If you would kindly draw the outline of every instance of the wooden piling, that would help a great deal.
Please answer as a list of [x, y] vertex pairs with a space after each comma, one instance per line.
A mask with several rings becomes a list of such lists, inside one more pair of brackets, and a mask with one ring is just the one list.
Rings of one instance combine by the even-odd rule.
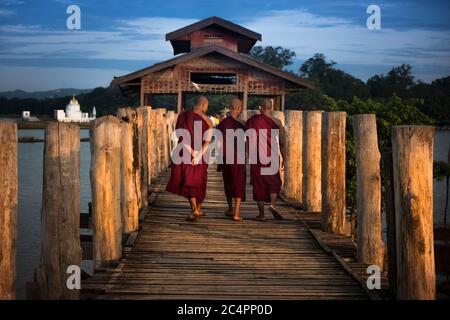
[[155, 123], [156, 129], [155, 127], [156, 154], [155, 165], [157, 172], [157, 174], [161, 173], [164, 167], [163, 163], [164, 155], [164, 148], [165, 150], [164, 143], [164, 117], [165, 109], [157, 108], [159, 109], [155, 109], [156, 113], [155, 114]]
[[388, 262], [389, 295], [391, 299], [396, 299], [396, 283], [397, 279], [396, 250], [396, 241], [395, 218], [394, 188], [392, 152], [386, 152], [382, 154], [384, 189], [384, 197], [386, 220], [386, 239], [387, 241], [386, 246]]
[[140, 189], [141, 183], [141, 167], [139, 161], [139, 138], [138, 140], [139, 132], [136, 108], [128, 107], [119, 108], [117, 112], [117, 116], [120, 120], [131, 124], [133, 129], [132, 134], [133, 134], [132, 139], [133, 163], [133, 168], [132, 166], [133, 173], [131, 174], [135, 180], [133, 184], [137, 186], [136, 193], [137, 201], [140, 207], [141, 199], [141, 187]]
[[359, 262], [377, 266], [383, 269], [384, 246], [381, 236], [381, 187], [380, 164], [380, 153], [378, 148], [376, 119], [374, 114], [353, 115], [353, 122], [356, 151], [357, 181], [357, 256]]
[[120, 259], [122, 250], [122, 228], [120, 200], [120, 174], [121, 128], [120, 121], [115, 116], [107, 116], [96, 119], [90, 126], [91, 161], [91, 169], [90, 167], [93, 210], [93, 234], [94, 260], [96, 268], [107, 267], [113, 265]]
[[140, 204], [140, 208], [145, 208], [148, 204], [148, 183], [149, 179], [148, 162], [148, 128], [149, 110], [145, 107], [140, 107], [136, 109], [137, 115], [138, 133], [139, 155], [140, 175], [141, 193]]
[[302, 166], [303, 170], [303, 185], [302, 189], [303, 193], [303, 198], [302, 205], [304, 210], [310, 212], [321, 212], [322, 208], [321, 174], [322, 159], [321, 152], [321, 135], [322, 117], [323, 111], [309, 111], [304, 113], [303, 118], [304, 123], [303, 126], [303, 162]]
[[346, 206], [345, 183], [346, 179], [345, 170], [346, 148], [345, 144], [346, 128], [346, 112], [328, 112], [323, 114], [322, 131], [322, 230], [324, 231], [339, 234], [345, 234], [346, 228]]
[[134, 144], [133, 142], [134, 136], [133, 123], [133, 119], [121, 118], [121, 196], [121, 209], [122, 217], [123, 233], [128, 234], [138, 229], [139, 211], [138, 189], [141, 187], [136, 182], [136, 173], [138, 172], [135, 168], [135, 163], [139, 160], [134, 158], [135, 154], [133, 148]]
[[428, 126], [394, 126], [392, 131], [393, 166], [394, 178], [394, 191], [396, 222], [397, 277], [397, 299], [429, 300], [436, 298], [436, 283], [433, 230], [433, 151], [434, 127]]
[[10, 122], [0, 122], [0, 213], [0, 300], [14, 300], [16, 289], [16, 249], [17, 227], [18, 199], [18, 147], [17, 124]]
[[295, 110], [285, 111], [286, 117], [286, 146], [288, 146], [286, 151], [287, 157], [285, 167], [284, 194], [288, 197], [301, 203], [302, 199], [302, 152], [303, 154], [302, 145], [302, 138], [303, 134], [302, 130], [303, 126], [302, 120], [303, 116], [302, 111]]
[[49, 122], [46, 127], [45, 134], [42, 201], [41, 224], [41, 260], [35, 274], [35, 282], [39, 299], [79, 299], [79, 289], [68, 289], [67, 282], [69, 276], [68, 267], [73, 265], [80, 267], [81, 259], [80, 230], [80, 130], [78, 125], [74, 124], [54, 122]]

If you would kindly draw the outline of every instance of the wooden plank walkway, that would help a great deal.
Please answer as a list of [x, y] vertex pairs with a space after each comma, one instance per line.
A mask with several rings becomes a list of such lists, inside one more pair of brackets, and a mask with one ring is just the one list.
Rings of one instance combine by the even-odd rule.
[[[338, 261], [317, 242], [305, 223], [298, 219], [297, 211], [282, 201], [277, 205], [287, 220], [277, 221], [270, 218], [265, 223], [252, 220], [257, 213], [256, 203], [249, 201], [244, 202], [241, 211], [245, 221], [237, 222], [225, 217], [223, 213], [226, 208], [221, 176], [213, 165], [209, 167], [207, 197], [202, 208], [206, 216], [192, 223], [185, 220], [189, 210], [186, 199], [163, 192], [168, 176], [167, 171], [153, 188], [151, 205], [141, 223], [141, 229], [132, 246], [124, 248], [124, 256], [117, 268], [98, 270], [93, 277], [82, 282], [82, 298], [87, 299], [367, 299], [368, 296], [359, 283]], [[251, 186], [247, 190], [247, 197], [251, 199]]]

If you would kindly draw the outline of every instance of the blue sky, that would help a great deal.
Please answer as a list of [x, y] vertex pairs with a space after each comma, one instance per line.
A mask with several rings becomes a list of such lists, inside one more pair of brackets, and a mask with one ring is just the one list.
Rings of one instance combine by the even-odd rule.
[[[164, 34], [208, 16], [216, 15], [242, 25], [262, 34], [260, 45], [280, 45], [294, 50], [297, 54], [292, 69], [298, 69], [302, 62], [318, 52], [337, 62], [338, 67], [364, 80], [372, 75], [389, 71], [394, 66], [406, 63], [412, 64], [414, 74], [417, 78], [427, 82], [450, 74], [450, 21], [447, 17], [450, 11], [450, 1], [429, 0], [425, 1], [348, 1], [319, 1], [307, 0], [247, 1], [243, 0], [213, 1], [172, 0], [158, 1], [120, 1], [12, 0], [0, 0], [0, 91], [22, 89], [30, 91], [51, 89], [64, 87], [89, 88], [108, 85], [113, 76], [125, 74], [172, 57], [171, 45], [164, 41]], [[81, 7], [81, 31], [69, 31], [66, 27], [66, 9], [71, 3]], [[381, 30], [370, 30], [366, 28], [367, 8], [371, 3], [381, 7]]]

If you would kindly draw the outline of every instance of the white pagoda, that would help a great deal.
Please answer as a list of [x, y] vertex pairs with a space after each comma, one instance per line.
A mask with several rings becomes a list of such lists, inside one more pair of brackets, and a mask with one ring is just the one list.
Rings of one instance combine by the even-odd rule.
[[60, 122], [81, 122], [85, 123], [96, 119], [96, 111], [95, 106], [93, 107], [92, 114], [87, 113], [83, 113], [81, 110], [80, 105], [74, 94], [74, 96], [67, 105], [65, 110], [55, 110], [54, 115], [55, 119]]

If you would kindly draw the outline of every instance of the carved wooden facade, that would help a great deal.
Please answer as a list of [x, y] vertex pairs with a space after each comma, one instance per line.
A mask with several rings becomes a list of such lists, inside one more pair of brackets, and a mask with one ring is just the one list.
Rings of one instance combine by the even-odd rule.
[[[166, 40], [170, 40], [175, 54], [182, 53], [172, 59], [121, 77], [115, 78], [112, 82], [123, 87], [139, 87], [141, 99], [141, 105], [150, 104], [152, 95], [157, 94], [178, 94], [178, 112], [184, 108], [184, 94], [197, 92], [231, 94], [241, 96], [246, 109], [248, 95], [263, 95], [275, 98], [275, 108], [283, 110], [284, 106], [284, 98], [286, 93], [313, 87], [309, 82], [294, 75], [259, 62], [247, 54], [257, 40], [261, 40], [261, 35], [225, 20], [216, 17], [212, 17], [175, 31], [166, 35]], [[202, 80], [197, 82], [197, 78]]]

